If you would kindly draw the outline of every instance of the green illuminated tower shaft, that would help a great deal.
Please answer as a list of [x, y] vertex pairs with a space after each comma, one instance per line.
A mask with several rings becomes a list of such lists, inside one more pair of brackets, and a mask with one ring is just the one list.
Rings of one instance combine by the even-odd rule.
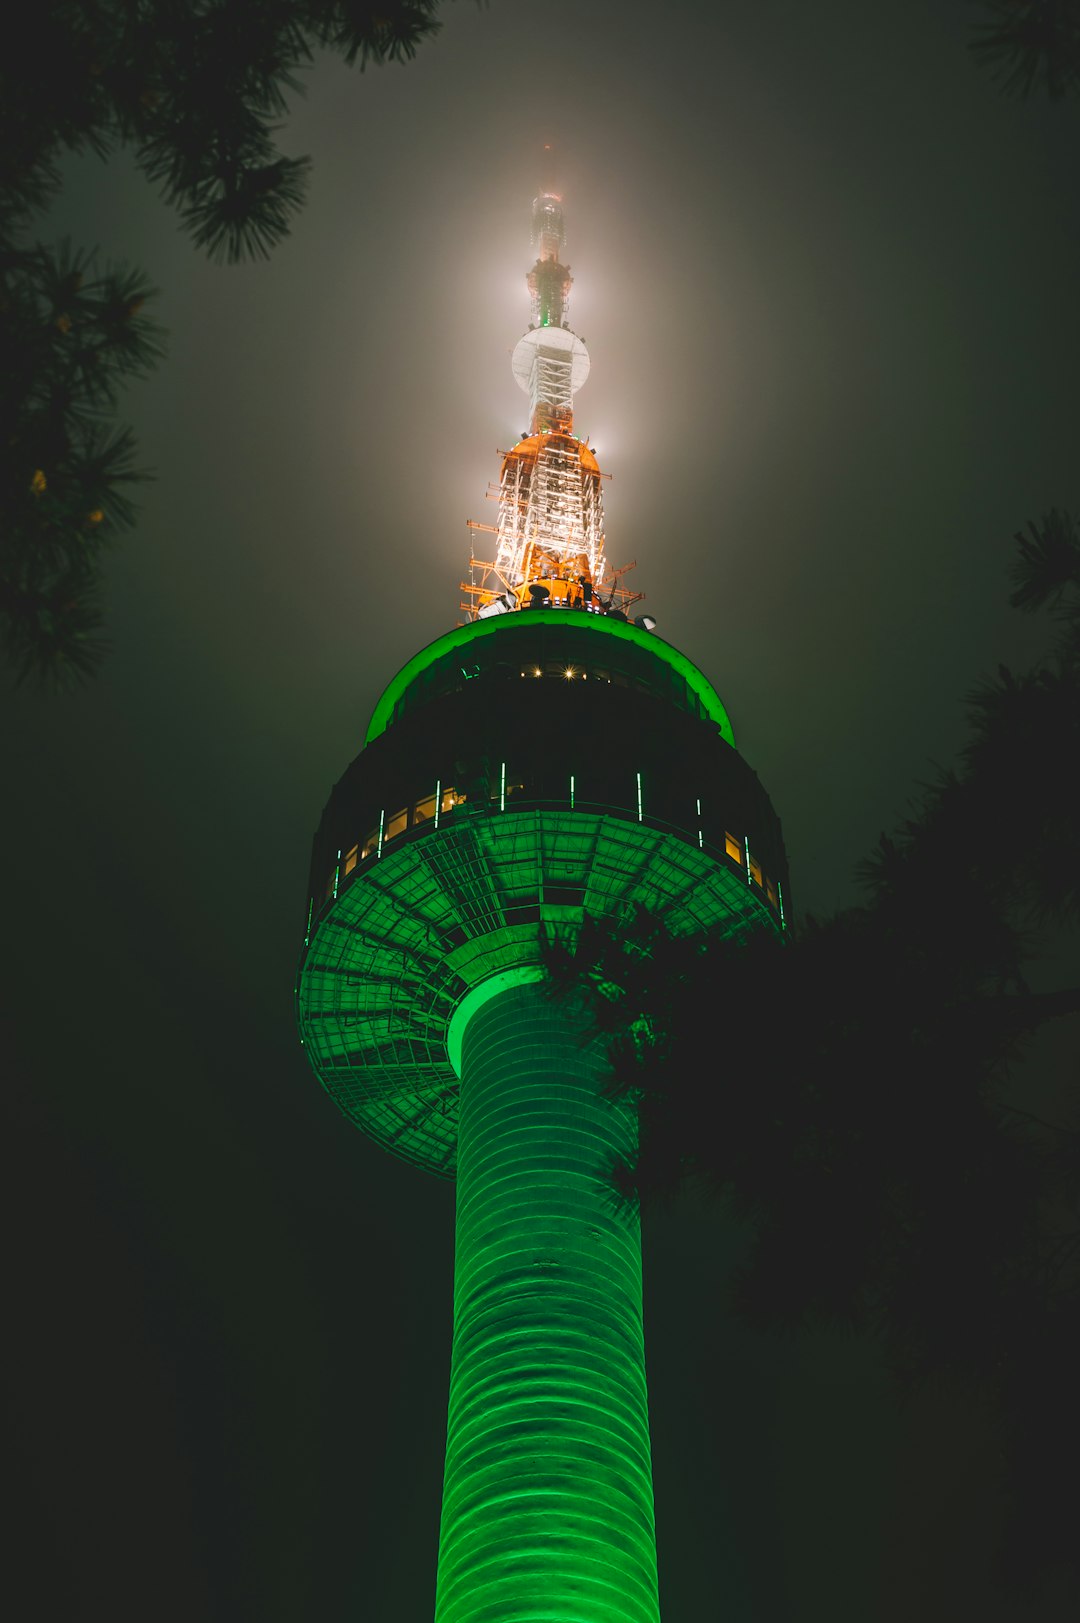
[[659, 1616], [642, 1318], [640, 1231], [636, 1212], [612, 1196], [611, 1165], [632, 1155], [636, 1136], [633, 1114], [602, 1097], [606, 1055], [538, 985], [506, 986], [470, 1015], [462, 1038], [454, 1333], [436, 1623], [491, 1623], [547, 1617], [566, 1623], [655, 1623]]

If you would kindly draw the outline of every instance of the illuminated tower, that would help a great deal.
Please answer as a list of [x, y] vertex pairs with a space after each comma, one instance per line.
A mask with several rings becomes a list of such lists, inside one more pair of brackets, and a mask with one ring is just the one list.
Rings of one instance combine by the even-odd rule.
[[588, 351], [568, 325], [562, 201], [547, 190], [533, 204], [532, 323], [514, 351], [513, 375], [530, 396], [530, 431], [502, 457], [490, 562], [473, 559], [462, 623], [413, 656], [376, 703], [363, 748], [334, 788], [315, 839], [298, 1004], [301, 1037], [322, 1084], [355, 1124], [400, 1157], [458, 1182], [453, 1349], [436, 1610], [436, 1623], [657, 1623], [658, 1608], [637, 1214], [612, 1198], [610, 1169], [635, 1149], [634, 1112], [604, 1097], [605, 1055], [575, 1012], [553, 1001], [543, 984], [542, 947], [554, 932], [572, 933], [586, 915], [620, 918], [638, 904], [663, 914], [674, 932], [782, 930], [785, 862], [778, 821], [756, 776], [737, 753], [727, 714], [710, 682], [644, 618], [626, 619], [630, 600], [606, 565], [599, 466], [573, 427], [573, 396], [588, 376]]

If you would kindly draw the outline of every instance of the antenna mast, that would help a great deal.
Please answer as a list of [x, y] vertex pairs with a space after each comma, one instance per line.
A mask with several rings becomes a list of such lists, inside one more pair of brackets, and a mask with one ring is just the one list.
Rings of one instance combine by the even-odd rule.
[[564, 262], [565, 228], [562, 197], [550, 182], [550, 148], [545, 148], [549, 176], [532, 203], [532, 247], [537, 257], [526, 277], [533, 319], [513, 350], [512, 371], [516, 382], [530, 400], [529, 431], [508, 451], [504, 452], [499, 482], [489, 492], [499, 503], [497, 524], [468, 521], [471, 529], [495, 534], [495, 556], [491, 563], [472, 558], [461, 607], [468, 620], [529, 607], [576, 608], [597, 614], [607, 608], [619, 613], [640, 596], [620, 589], [606, 575], [602, 474], [592, 448], [574, 432], [573, 400], [590, 373], [587, 345], [570, 327], [568, 313], [572, 274]]

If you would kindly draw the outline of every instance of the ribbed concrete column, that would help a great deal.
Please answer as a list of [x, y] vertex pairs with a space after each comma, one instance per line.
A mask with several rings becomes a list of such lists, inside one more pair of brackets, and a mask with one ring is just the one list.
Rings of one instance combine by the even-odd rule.
[[614, 1156], [631, 1149], [633, 1116], [599, 1096], [606, 1068], [602, 1054], [538, 985], [504, 989], [472, 1015], [462, 1041], [454, 1334], [435, 1623], [659, 1623], [642, 1316], [639, 1220], [614, 1199], [608, 1174]]

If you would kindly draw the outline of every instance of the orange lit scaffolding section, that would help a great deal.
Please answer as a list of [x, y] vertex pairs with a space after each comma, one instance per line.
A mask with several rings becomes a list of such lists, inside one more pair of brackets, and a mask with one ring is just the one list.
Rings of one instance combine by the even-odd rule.
[[590, 362], [585, 342], [570, 329], [566, 318], [572, 277], [562, 261], [565, 233], [561, 198], [543, 190], [532, 203], [532, 244], [538, 256], [527, 277], [534, 318], [513, 351], [512, 375], [530, 400], [530, 430], [514, 447], [502, 453], [500, 481], [488, 491], [498, 502], [497, 524], [469, 521], [469, 528], [494, 535], [494, 557], [489, 561], [470, 556], [469, 580], [461, 582], [463, 597], [460, 607], [467, 621], [527, 608], [568, 608], [621, 615], [643, 595], [626, 591], [617, 582], [631, 565], [612, 572], [606, 564], [601, 472], [592, 448], [573, 432], [573, 398], [589, 376]]

